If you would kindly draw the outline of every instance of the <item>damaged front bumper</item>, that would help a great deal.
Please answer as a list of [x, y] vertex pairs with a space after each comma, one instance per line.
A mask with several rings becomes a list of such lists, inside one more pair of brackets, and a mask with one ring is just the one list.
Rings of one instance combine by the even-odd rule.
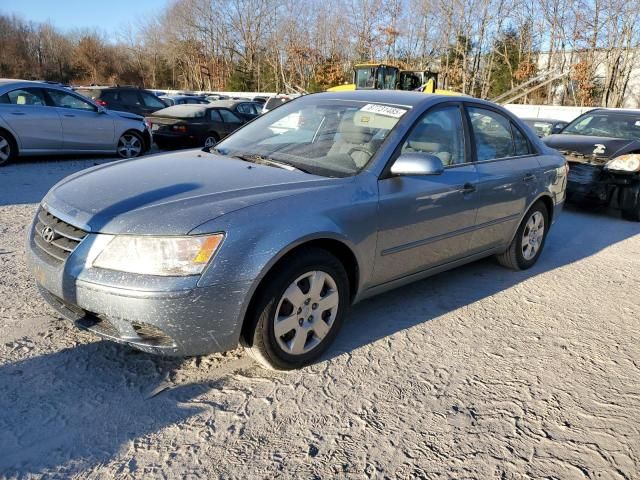
[[567, 157], [570, 169], [568, 174], [567, 193], [567, 199], [571, 201], [590, 200], [616, 208], [631, 208], [640, 191], [640, 177], [638, 173], [609, 172], [604, 167], [604, 162], [596, 160], [579, 162]]
[[104, 338], [129, 345], [150, 353], [174, 356], [190, 356], [230, 350], [237, 347], [251, 282], [238, 282], [198, 287], [199, 276], [179, 277], [155, 277], [87, 267], [91, 243], [97, 235], [88, 233], [65, 260], [53, 257], [36, 243], [36, 220], [30, 229], [27, 240], [27, 262], [44, 299], [61, 314], [82, 329], [88, 330]]

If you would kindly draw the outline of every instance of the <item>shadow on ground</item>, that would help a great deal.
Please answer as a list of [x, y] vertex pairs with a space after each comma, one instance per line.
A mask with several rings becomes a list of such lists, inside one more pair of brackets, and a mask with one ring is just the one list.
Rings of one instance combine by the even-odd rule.
[[207, 408], [222, 408], [217, 405], [194, 403], [192, 399], [218, 382], [207, 382], [206, 386], [195, 384], [180, 386], [153, 397], [154, 391], [172, 371], [180, 367], [182, 360], [153, 357], [110, 342], [99, 341], [10, 364], [0, 367], [0, 383], [2, 390], [0, 397], [0, 470], [2, 478], [33, 473], [67, 477], [108, 460], [133, 441], [172, 425], [178, 424]]
[[617, 212], [605, 209], [585, 210], [570, 205], [553, 226], [548, 236], [544, 251], [536, 265], [527, 271], [514, 272], [499, 266], [493, 258], [482, 260], [426, 279], [364, 301], [354, 307], [334, 344], [324, 356], [325, 360], [360, 347], [415, 325], [429, 321], [442, 315], [498, 293], [530, 278], [591, 256], [610, 246], [634, 236], [640, 234], [640, 223], [631, 222], [620, 219]]

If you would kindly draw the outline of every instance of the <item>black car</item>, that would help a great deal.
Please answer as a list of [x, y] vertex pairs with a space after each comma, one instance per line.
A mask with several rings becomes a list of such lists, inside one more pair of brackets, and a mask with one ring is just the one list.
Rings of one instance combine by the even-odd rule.
[[245, 120], [234, 113], [229, 109], [211, 104], [203, 105], [194, 105], [178, 105], [166, 108], [147, 118], [152, 130], [153, 138], [158, 147], [164, 149], [169, 148], [193, 146], [201, 146], [210, 147], [245, 123]]
[[221, 100], [212, 102], [212, 105], [229, 109], [237, 115], [247, 121], [249, 121], [260, 115], [262, 111], [262, 105], [253, 101], [239, 99], [241, 100]]
[[128, 112], [143, 116], [149, 115], [161, 109], [166, 108], [166, 104], [150, 91], [134, 87], [91, 87], [76, 88], [75, 91], [80, 94], [91, 99], [96, 103], [111, 110]]
[[211, 103], [203, 97], [194, 96], [188, 95], [165, 95], [165, 96], [158, 97], [168, 106], [180, 105], [185, 104], [206, 104]]
[[542, 139], [547, 145], [560, 151], [569, 163], [570, 171], [568, 178], [567, 195], [568, 201], [596, 203], [604, 204], [620, 209], [624, 218], [640, 222], [640, 110], [622, 110], [594, 109], [578, 117], [563, 129], [561, 133], [548, 136]]

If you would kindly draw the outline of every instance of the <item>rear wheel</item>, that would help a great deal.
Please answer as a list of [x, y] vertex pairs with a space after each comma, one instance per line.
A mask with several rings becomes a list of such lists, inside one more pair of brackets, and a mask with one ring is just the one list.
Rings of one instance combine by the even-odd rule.
[[205, 138], [204, 141], [204, 148], [210, 148], [214, 146], [219, 140], [218, 136], [214, 133], [208, 133]]
[[545, 205], [541, 202], [536, 202], [526, 214], [517, 231], [516, 234], [509, 247], [505, 252], [497, 256], [499, 263], [508, 268], [515, 270], [524, 270], [533, 266], [538, 259], [543, 249], [546, 239], [549, 223], [549, 214]]
[[12, 161], [15, 157], [17, 153], [17, 148], [15, 142], [11, 136], [3, 131], [0, 130], [0, 166], [4, 165]]
[[122, 158], [133, 158], [141, 156], [144, 151], [144, 143], [141, 135], [135, 132], [126, 132], [119, 139], [117, 147], [117, 153]]
[[339, 260], [324, 250], [316, 249], [308, 249], [300, 252], [270, 276], [259, 293], [253, 311], [249, 313], [245, 335], [249, 353], [260, 363], [268, 368], [281, 369], [293, 369], [309, 364], [322, 354], [334, 339], [338, 332], [349, 304], [349, 284], [346, 271]]

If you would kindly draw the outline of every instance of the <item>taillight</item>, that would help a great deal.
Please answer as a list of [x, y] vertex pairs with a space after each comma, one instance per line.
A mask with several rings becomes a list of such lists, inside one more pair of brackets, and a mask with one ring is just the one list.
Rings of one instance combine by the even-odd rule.
[[107, 106], [107, 102], [103, 100], [98, 99], [94, 99], [95, 103], [101, 106], [105, 107]]
[[187, 131], [187, 126], [183, 125], [173, 125], [172, 128], [173, 131], [182, 132], [184, 132], [183, 133]]

